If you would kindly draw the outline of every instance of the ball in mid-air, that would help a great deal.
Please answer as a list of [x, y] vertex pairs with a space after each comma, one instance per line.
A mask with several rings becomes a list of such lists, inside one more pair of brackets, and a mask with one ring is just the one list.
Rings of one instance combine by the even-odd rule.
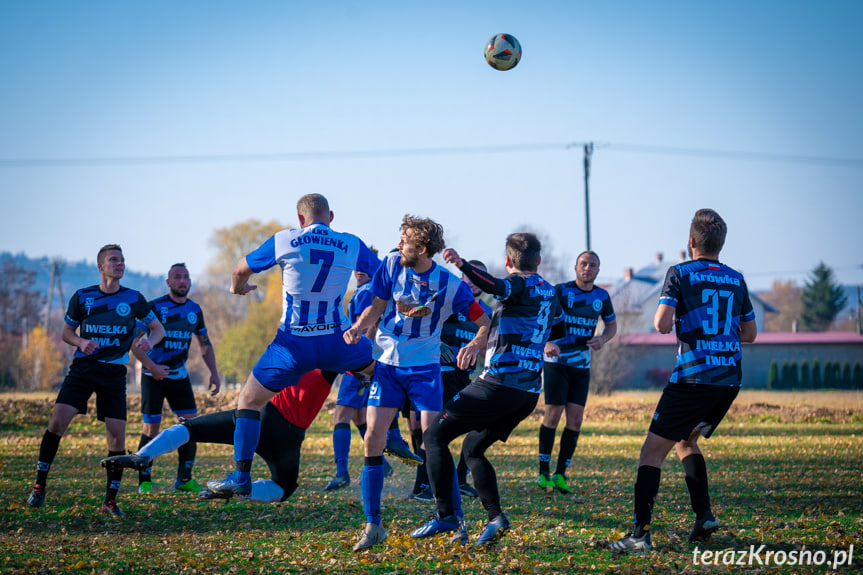
[[486, 60], [490, 66], [498, 70], [504, 71], [509, 70], [515, 67], [521, 59], [522, 51], [521, 47], [517, 39], [512, 34], [500, 33], [489, 39], [485, 46], [484, 53]]

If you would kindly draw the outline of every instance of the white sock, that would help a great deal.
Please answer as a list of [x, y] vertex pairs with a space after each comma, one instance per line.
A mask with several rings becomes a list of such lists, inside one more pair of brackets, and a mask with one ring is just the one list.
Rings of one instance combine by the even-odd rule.
[[258, 502], [269, 503], [280, 501], [284, 494], [283, 490], [278, 484], [271, 480], [257, 480], [252, 483], [252, 490], [250, 495], [243, 498]]
[[181, 446], [187, 443], [190, 439], [190, 434], [185, 425], [180, 424], [176, 424], [162, 431], [154, 438], [138, 451], [136, 455], [146, 456], [152, 458], [168, 453], [177, 449]]

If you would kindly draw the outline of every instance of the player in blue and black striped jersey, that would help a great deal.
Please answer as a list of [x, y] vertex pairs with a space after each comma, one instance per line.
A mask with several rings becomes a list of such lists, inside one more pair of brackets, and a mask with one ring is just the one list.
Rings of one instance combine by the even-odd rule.
[[668, 384], [663, 390], [642, 448], [634, 491], [635, 526], [632, 533], [610, 545], [614, 551], [650, 550], [650, 525], [655, 498], [659, 489], [662, 463], [673, 447], [682, 463], [696, 521], [689, 536], [690, 541], [706, 541], [720, 525], [711, 511], [706, 464], [698, 444], [699, 435], [709, 438], [737, 396], [741, 382], [742, 343], [755, 341], [757, 333], [755, 317], [746, 284], [741, 273], [717, 261], [728, 231], [725, 222], [713, 209], [697, 210], [691, 224], [688, 246], [692, 260], [671, 267], [668, 271], [654, 319], [655, 328], [663, 334], [675, 329], [679, 345], [677, 361]]
[[[566, 330], [566, 337], [554, 341], [560, 351], [559, 355], [546, 354], [543, 370], [543, 382], [545, 401], [545, 411], [539, 433], [539, 467], [538, 486], [544, 489], [551, 487], [563, 493], [571, 493], [564, 477], [576, 447], [583, 419], [584, 410], [589, 391], [591, 351], [598, 350], [615, 336], [617, 329], [616, 318], [608, 291], [594, 285], [600, 264], [599, 257], [594, 251], [585, 251], [578, 255], [575, 266], [576, 280], [555, 285], [557, 297], [563, 311]], [[557, 425], [565, 410], [566, 424], [561, 436], [560, 449], [554, 474], [550, 474], [550, 463]], [[604, 327], [601, 334], [595, 334], [601, 317]]]
[[[419, 412], [422, 426], [425, 430], [441, 409], [443, 389], [440, 365], [441, 330], [444, 322], [452, 313], [463, 313], [479, 325], [479, 330], [471, 342], [459, 351], [458, 362], [462, 368], [471, 365], [486, 342], [489, 322], [464, 281], [431, 259], [444, 247], [443, 228], [433, 220], [406, 215], [402, 221], [398, 253], [389, 253], [371, 282], [375, 299], [345, 334], [345, 341], [354, 343], [380, 318], [375, 339], [375, 368], [368, 405], [368, 428], [365, 438], [365, 462], [362, 478], [363, 503], [366, 520], [364, 531], [353, 549], [359, 551], [376, 545], [387, 537], [381, 522], [381, 496], [383, 484], [383, 454], [387, 428], [407, 397]], [[453, 506], [455, 515], [460, 513], [460, 500], [456, 483]]]
[[[443, 404], [445, 405], [471, 382], [471, 374], [475, 372], [476, 366], [472, 366], [466, 369], [461, 369], [458, 365], [456, 359], [459, 350], [472, 340], [478, 329], [477, 324], [461, 313], [451, 315], [444, 324], [441, 334], [442, 345], [448, 346], [451, 352], [444, 357], [442, 353], [441, 367], [444, 390], [443, 395]], [[474, 488], [468, 483], [467, 478], [468, 469], [465, 457], [460, 456], [456, 469], [460, 493], [465, 496], [474, 498], [479, 495]], [[493, 310], [480, 297], [482, 290], [475, 286], [467, 276], [463, 274], [462, 279], [468, 284], [476, 301], [490, 318]], [[486, 266], [481, 260], [471, 260], [469, 265], [482, 271], [488, 271]]]
[[[40, 507], [44, 502], [48, 472], [55, 458], [62, 437], [76, 413], [86, 413], [88, 400], [95, 392], [97, 418], [105, 423], [109, 457], [125, 452], [126, 398], [126, 366], [129, 349], [133, 346], [146, 353], [164, 337], [164, 329], [140, 292], [119, 285], [125, 271], [125, 260], [120, 246], [111, 243], [99, 249], [97, 263], [101, 278], [99, 284], [77, 290], [69, 300], [62, 333], [63, 341], [76, 348], [72, 363], [59, 391], [48, 426], [40, 445], [35, 483], [28, 500], [29, 507]], [[124, 515], [116, 503], [123, 471], [108, 470], [105, 500], [101, 512], [117, 517]], [[146, 324], [151, 333], [135, 340], [137, 320]]]
[[[165, 328], [165, 338], [147, 354], [136, 353], [143, 366], [141, 384], [143, 429], [138, 448], [145, 445], [157, 435], [161, 426], [163, 405], [166, 399], [174, 414], [179, 418], [189, 420], [197, 416], [196, 402], [186, 365], [192, 340], [197, 339], [202, 357], [210, 373], [209, 386], [212, 395], [216, 395], [221, 389], [214, 348], [209, 338], [202, 311], [199, 305], [188, 297], [191, 281], [188, 270], [184, 263], [175, 263], [169, 270], [166, 282], [169, 288], [169, 293], [152, 301], [151, 308]], [[178, 465], [174, 489], [198, 493], [202, 487], [191, 477], [196, 453], [196, 443], [190, 442], [178, 449]], [[151, 467], [139, 472], [139, 493], [148, 493], [152, 488]]]
[[[540, 390], [544, 347], [550, 336], [558, 338], [564, 334], [559, 307], [554, 286], [546, 282], [537, 272], [541, 259], [541, 243], [533, 233], [516, 233], [509, 236], [506, 243], [507, 278], [498, 279], [473, 267], [453, 249], [444, 250], [443, 256], [446, 261], [455, 265], [479, 288], [499, 300], [492, 314], [492, 327], [485, 356], [485, 366], [482, 374], [448, 403], [424, 434], [430, 477], [437, 504], [437, 516], [410, 534], [414, 537], [423, 537], [453, 529], [452, 484], [454, 465], [448, 446], [455, 438], [466, 433], [462, 449], [489, 520], [475, 545], [485, 546], [496, 542], [511, 525], [503, 512], [494, 468], [484, 454], [496, 441], [505, 441], [520, 422], [534, 411]], [[466, 542], [466, 533], [460, 540]]]
[[343, 373], [349, 371], [371, 374], [373, 369], [372, 344], [368, 338], [362, 338], [357, 345], [348, 345], [341, 335], [350, 325], [342, 305], [351, 275], [356, 270], [372, 275], [381, 264], [376, 255], [355, 235], [330, 229], [333, 214], [325, 197], [319, 194], [307, 194], [298, 200], [297, 211], [300, 228], [279, 231], [253, 251], [238, 261], [232, 274], [230, 292], [244, 296], [258, 287], [247, 282], [254, 274], [278, 265], [282, 270], [283, 311], [276, 337], [255, 365], [238, 397], [234, 447], [235, 471], [222, 480], [210, 480], [206, 487], [221, 494], [248, 495], [251, 490], [251, 464], [260, 436], [260, 409], [281, 390], [297, 384], [303, 374], [314, 369]]

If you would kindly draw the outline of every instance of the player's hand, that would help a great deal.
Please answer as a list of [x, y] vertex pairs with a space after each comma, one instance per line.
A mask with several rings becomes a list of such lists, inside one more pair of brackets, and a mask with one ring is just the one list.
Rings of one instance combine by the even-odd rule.
[[99, 348], [99, 344], [94, 340], [82, 339], [78, 346], [81, 352], [85, 354], [85, 355], [89, 355], [95, 352]]
[[444, 343], [441, 343], [440, 348], [440, 363], [443, 364], [450, 365], [454, 363], [456, 358], [452, 348], [448, 345]]
[[359, 330], [356, 326], [352, 326], [343, 333], [343, 338], [346, 343], [351, 344], [355, 344], [360, 341], [362, 335]]
[[469, 370], [475, 365], [477, 356], [481, 348], [479, 344], [472, 341], [460, 348], [457, 355], [456, 366], [462, 370]]
[[160, 381], [166, 378], [169, 373], [169, 369], [166, 365], [156, 364], [153, 368], [149, 370], [153, 378]]
[[137, 349], [145, 353], [152, 350], [152, 345], [148, 337], [149, 336], [144, 335], [137, 339], [134, 343]]
[[243, 296], [252, 291], [256, 290], [258, 286], [254, 284], [245, 283], [237, 289], [232, 285], [229, 291], [233, 294]]
[[605, 342], [604, 336], [597, 336], [592, 338], [585, 342], [588, 347], [592, 350], [596, 351], [602, 348]]
[[210, 392], [211, 396], [214, 396], [219, 393], [221, 384], [220, 379], [218, 374], [211, 374], [208, 387], [211, 391]]
[[550, 341], [546, 343], [544, 349], [544, 354], [549, 357], [560, 357], [560, 349], [558, 345]]
[[455, 249], [451, 248], [447, 248], [442, 252], [442, 256], [445, 262], [452, 264], [460, 268], [464, 262]]

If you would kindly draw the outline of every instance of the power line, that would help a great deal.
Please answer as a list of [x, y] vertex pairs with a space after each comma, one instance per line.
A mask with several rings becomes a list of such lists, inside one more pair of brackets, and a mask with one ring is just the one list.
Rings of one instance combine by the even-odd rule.
[[[102, 156], [71, 158], [0, 158], [0, 168], [57, 167], [100, 167], [169, 164], [212, 164], [310, 161], [319, 160], [458, 155], [510, 153], [579, 150], [592, 142], [577, 142], [498, 146], [457, 146], [425, 148], [271, 153], [131, 156]], [[863, 158], [856, 158], [766, 153], [746, 151], [641, 145], [610, 142], [594, 142], [595, 149], [646, 154], [684, 156], [766, 162], [774, 162], [856, 168], [863, 168]]]
[[668, 147], [609, 143], [605, 144], [598, 143], [596, 147], [607, 147], [611, 150], [629, 152], [668, 155], [690, 156], [720, 158], [755, 161], [778, 162], [801, 164], [829, 165], [849, 167], [863, 167], [863, 158], [844, 158], [836, 157], [767, 153], [727, 150]]

